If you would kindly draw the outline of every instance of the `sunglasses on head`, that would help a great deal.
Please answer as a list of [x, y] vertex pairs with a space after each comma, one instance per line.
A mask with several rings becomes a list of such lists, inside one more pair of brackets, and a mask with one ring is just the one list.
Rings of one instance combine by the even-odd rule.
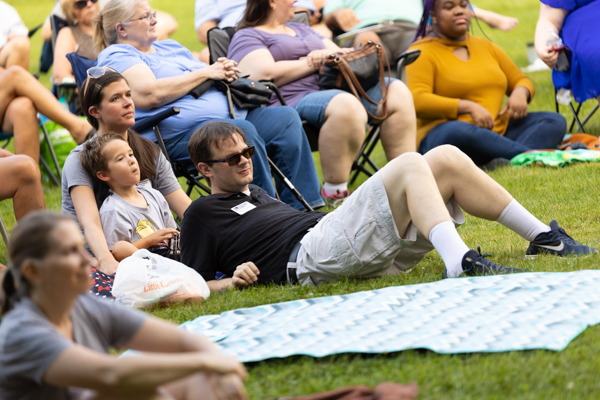
[[79, 0], [73, 3], [75, 8], [80, 10], [85, 8], [87, 6], [88, 2], [91, 2], [93, 4], [97, 3], [98, 0]]
[[221, 163], [226, 162], [230, 166], [234, 166], [238, 164], [241, 160], [241, 156], [244, 156], [244, 158], [249, 159], [254, 156], [255, 152], [255, 146], [249, 146], [241, 152], [230, 156], [226, 158], [218, 160], [213, 160], [205, 161], [205, 163]]
[[117, 73], [119, 72], [114, 68], [110, 66], [95, 66], [90, 68], [87, 71], [87, 77], [84, 88], [82, 92], [83, 94], [87, 93], [87, 88], [91, 79], [90, 78], [98, 79], [99, 78], [103, 76], [107, 71], [111, 71]]

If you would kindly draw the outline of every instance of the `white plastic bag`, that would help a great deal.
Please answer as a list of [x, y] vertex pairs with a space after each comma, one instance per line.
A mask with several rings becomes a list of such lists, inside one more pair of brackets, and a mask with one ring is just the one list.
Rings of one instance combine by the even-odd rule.
[[196, 271], [176, 261], [152, 253], [144, 249], [136, 251], [132, 256], [125, 259], [119, 264], [113, 285], [112, 292], [117, 302], [129, 307], [142, 308], [158, 303], [174, 303], [186, 300], [195, 301], [200, 301], [209, 297], [210, 291], [206, 282]]

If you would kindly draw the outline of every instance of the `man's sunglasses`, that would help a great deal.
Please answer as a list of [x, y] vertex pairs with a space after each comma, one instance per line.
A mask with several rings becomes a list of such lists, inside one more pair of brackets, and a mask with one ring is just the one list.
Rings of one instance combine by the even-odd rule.
[[74, 2], [74, 7], [77, 9], [81, 10], [85, 8], [87, 6], [88, 2], [91, 2], [93, 4], [97, 3], [98, 0], [81, 0]]
[[240, 163], [241, 159], [241, 156], [244, 156], [247, 160], [254, 156], [255, 152], [255, 146], [249, 146], [241, 152], [230, 156], [226, 158], [218, 160], [213, 160], [205, 161], [205, 163], [221, 163], [226, 162], [230, 166], [234, 166]]
[[117, 73], [119, 72], [114, 68], [110, 66], [95, 66], [90, 68], [87, 71], [87, 77], [83, 91], [82, 92], [84, 96], [87, 92], [87, 89], [91, 78], [97, 79], [103, 76], [107, 71], [111, 71]]

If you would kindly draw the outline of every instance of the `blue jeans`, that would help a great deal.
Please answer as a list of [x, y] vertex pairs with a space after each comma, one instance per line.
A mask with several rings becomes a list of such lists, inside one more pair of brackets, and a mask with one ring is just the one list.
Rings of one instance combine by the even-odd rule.
[[488, 129], [480, 128], [473, 124], [461, 121], [451, 121], [443, 123], [431, 129], [421, 142], [418, 151], [422, 154], [440, 145], [448, 144], [456, 146], [466, 154], [478, 165], [484, 165], [496, 158], [505, 158], [510, 160], [517, 155], [530, 150], [539, 149], [555, 149], [561, 142], [566, 132], [566, 119], [561, 115], [554, 112], [535, 112], [527, 114], [527, 117], [516, 120], [510, 122], [504, 136], [498, 134]]
[[[254, 178], [253, 183], [263, 188], [274, 198], [276, 194], [268, 162], [267, 155], [273, 160], [276, 165], [293, 184], [311, 206], [319, 207], [324, 204], [320, 194], [319, 182], [309, 144], [303, 130], [301, 121], [297, 113], [291, 107], [269, 107], [254, 109], [248, 113], [246, 120], [223, 120], [240, 128], [244, 133], [248, 143], [255, 146], [255, 155], [252, 159], [254, 172]], [[187, 148], [189, 140], [194, 131], [209, 121], [205, 122], [191, 129], [184, 134], [165, 142], [168, 153], [173, 160], [189, 158]], [[304, 210], [303, 206], [280, 180], [276, 178], [277, 187], [282, 201], [299, 210]]]
[[[342, 90], [336, 89], [318, 91], [305, 95], [294, 107], [302, 119], [307, 121], [312, 125], [319, 128], [325, 123], [325, 111], [330, 101], [337, 95], [343, 93], [349, 93]], [[381, 101], [381, 84], [377, 83], [376, 85], [369, 89], [366, 93], [373, 101], [377, 102]], [[377, 106], [370, 103], [361, 97], [361, 103], [371, 114], [375, 115], [377, 110]], [[369, 114], [369, 123], [372, 119]], [[389, 80], [390, 85], [394, 79]], [[385, 78], [387, 83], [389, 78]]]

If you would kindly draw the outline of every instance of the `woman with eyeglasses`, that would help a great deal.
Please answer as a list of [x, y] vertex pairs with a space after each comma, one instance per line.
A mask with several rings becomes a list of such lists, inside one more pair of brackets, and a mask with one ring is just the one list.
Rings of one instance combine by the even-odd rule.
[[74, 81], [73, 71], [70, 63], [66, 57], [67, 54], [74, 52], [93, 61], [97, 58], [98, 53], [93, 49], [93, 34], [94, 32], [93, 19], [99, 10], [99, 5], [98, 0], [59, 0], [64, 14], [69, 25], [59, 31], [56, 40], [54, 47], [53, 80], [56, 83], [62, 83], [65, 79]]
[[[143, 118], [173, 106], [180, 107], [181, 113], [158, 124], [168, 152], [172, 159], [188, 158], [187, 146], [190, 138], [195, 129], [211, 120], [226, 120], [241, 128], [256, 147], [257, 155], [254, 159], [255, 184], [261, 186], [274, 198], [275, 194], [263, 148], [311, 206], [318, 207], [324, 205], [319, 193], [319, 184], [310, 148], [297, 113], [291, 108], [258, 108], [250, 111], [241, 109], [235, 109], [236, 119], [231, 121], [226, 96], [212, 87], [196, 100], [188, 93], [209, 79], [231, 81], [236, 79], [236, 63], [224, 58], [209, 66], [195, 59], [189, 50], [172, 40], [157, 41], [156, 26], [156, 15], [146, 0], [109, 0], [98, 14], [94, 42], [97, 48], [102, 50], [98, 58], [98, 65], [112, 66], [128, 80], [136, 107], [136, 118]], [[281, 199], [295, 208], [303, 209], [302, 205], [284, 185], [279, 185]], [[140, 133], [151, 140], [156, 140], [153, 132], [149, 130]]]
[[[13, 231], [8, 249], [11, 265], [7, 273], [0, 274], [0, 318], [0, 398], [33, 400], [96, 399], [182, 399], [243, 400], [246, 396], [242, 381], [247, 376], [244, 367], [232, 357], [222, 355], [215, 346], [204, 337], [188, 332], [162, 320], [85, 294], [89, 286], [90, 263], [79, 228], [69, 217], [46, 212], [36, 212], [25, 217]], [[119, 358], [109, 354], [110, 347], [118, 349], [130, 349], [147, 352]]]
[[[456, 146], [469, 156], [476, 164], [490, 170], [503, 165], [510, 165], [510, 159], [519, 154], [534, 149], [554, 149], [560, 144], [566, 131], [565, 117], [553, 112], [528, 112], [528, 105], [534, 95], [535, 90], [532, 80], [522, 73], [506, 53], [498, 46], [486, 39], [468, 34], [472, 18], [468, 0], [425, 0], [422, 18], [417, 33], [417, 39], [409, 49], [421, 49], [421, 56], [412, 64], [407, 67], [407, 82], [414, 99], [417, 116], [417, 150], [422, 154], [438, 146], [448, 144]], [[508, 95], [506, 105], [502, 105]]]

